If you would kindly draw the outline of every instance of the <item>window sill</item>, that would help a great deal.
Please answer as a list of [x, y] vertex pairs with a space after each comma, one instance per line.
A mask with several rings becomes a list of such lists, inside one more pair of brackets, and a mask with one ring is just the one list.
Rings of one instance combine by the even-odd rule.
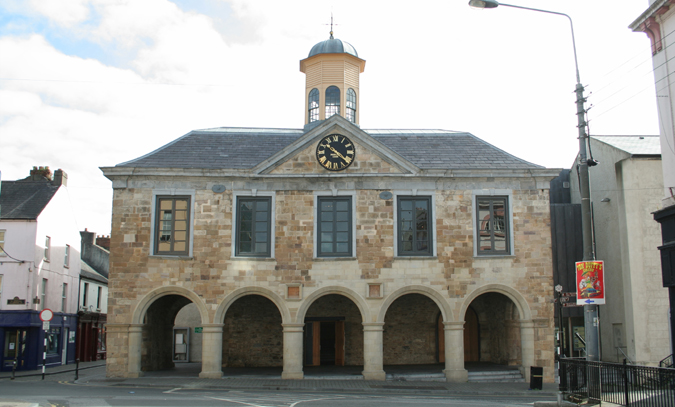
[[254, 257], [238, 256], [234, 256], [229, 260], [234, 261], [264, 261], [268, 262], [272, 261], [276, 261], [276, 259], [272, 257]]
[[430, 255], [426, 256], [397, 256], [392, 260], [407, 260], [405, 261], [414, 260], [437, 260], [438, 258], [437, 256], [433, 256]]
[[355, 257], [315, 257], [314, 256], [313, 261], [323, 262], [328, 261], [354, 261], [358, 259]]
[[194, 258], [193, 256], [181, 255], [170, 255], [158, 254], [154, 254], [149, 256], [149, 257], [154, 258], [166, 259], [179, 260], [193, 260]]
[[482, 255], [473, 255], [474, 259], [490, 259], [509, 258], [516, 258], [516, 256], [512, 254], [486, 254]]

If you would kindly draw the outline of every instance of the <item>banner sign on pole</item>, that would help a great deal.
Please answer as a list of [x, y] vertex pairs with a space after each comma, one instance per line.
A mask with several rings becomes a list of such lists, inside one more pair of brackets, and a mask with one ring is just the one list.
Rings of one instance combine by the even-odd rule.
[[577, 305], [584, 305], [605, 304], [604, 261], [582, 261], [575, 263], [576, 267], [576, 275]]

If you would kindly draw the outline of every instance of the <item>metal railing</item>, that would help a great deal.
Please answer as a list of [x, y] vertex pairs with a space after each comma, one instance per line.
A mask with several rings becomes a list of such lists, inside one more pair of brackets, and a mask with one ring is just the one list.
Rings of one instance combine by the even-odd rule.
[[601, 403], [602, 401], [626, 406], [655, 407], [675, 407], [675, 369], [632, 365], [614, 363], [596, 362], [574, 359], [560, 359], [560, 390], [574, 401], [587, 400], [591, 404]]
[[659, 367], [672, 368], [674, 365], [673, 354], [672, 354], [667, 357], [663, 359], [659, 362]]
[[75, 373], [74, 380], [79, 380], [79, 371], [83, 370], [101, 367], [105, 366], [105, 363], [102, 364], [83, 367], [79, 367], [81, 366], [78, 358], [76, 361], [75, 367], [70, 369], [58, 369], [53, 371], [47, 372], [43, 371], [38, 373], [30, 373], [16, 374], [16, 370], [14, 368], [12, 371], [11, 377], [8, 378], [11, 380], [15, 380], [15, 378], [30, 377], [42, 376], [42, 380], [44, 380], [46, 375], [58, 375], [68, 373]]

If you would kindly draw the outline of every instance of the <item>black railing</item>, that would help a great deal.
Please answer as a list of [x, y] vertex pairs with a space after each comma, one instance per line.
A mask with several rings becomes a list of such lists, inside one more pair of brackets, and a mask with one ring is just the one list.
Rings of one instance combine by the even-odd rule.
[[672, 354], [667, 357], [663, 359], [659, 362], [659, 367], [670, 368], [672, 368], [674, 364], [673, 355], [674, 354]]
[[596, 362], [574, 359], [560, 359], [560, 390], [574, 401], [588, 400], [589, 404], [597, 404], [602, 401], [626, 406], [655, 407], [675, 407], [675, 369], [632, 365], [614, 363]]

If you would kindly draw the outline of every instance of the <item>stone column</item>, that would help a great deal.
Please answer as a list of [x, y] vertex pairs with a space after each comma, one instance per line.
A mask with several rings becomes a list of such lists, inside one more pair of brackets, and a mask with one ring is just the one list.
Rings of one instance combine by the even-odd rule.
[[364, 369], [362, 373], [365, 380], [375, 380], [384, 381], [386, 377], [386, 373], [383, 369], [383, 322], [379, 322], [375, 323], [363, 323], [364, 337]]
[[283, 366], [282, 379], [303, 379], [303, 338], [303, 329], [306, 324], [298, 323], [290, 323], [286, 324], [282, 324], [283, 330]]
[[142, 377], [141, 367], [142, 347], [142, 338], [143, 324], [129, 324], [128, 333], [128, 377], [133, 378]]
[[199, 376], [201, 378], [209, 378], [218, 379], [222, 378], [222, 374], [223, 324], [203, 324], [202, 339], [202, 370]]
[[464, 366], [464, 321], [460, 322], [443, 322], [444, 326], [445, 340], [445, 368], [444, 373], [448, 382], [468, 382], [468, 372]]
[[534, 348], [535, 350], [534, 341], [534, 322], [531, 320], [520, 320], [521, 345], [522, 365], [521, 372], [525, 378], [526, 382], [530, 383], [530, 367], [534, 365]]

